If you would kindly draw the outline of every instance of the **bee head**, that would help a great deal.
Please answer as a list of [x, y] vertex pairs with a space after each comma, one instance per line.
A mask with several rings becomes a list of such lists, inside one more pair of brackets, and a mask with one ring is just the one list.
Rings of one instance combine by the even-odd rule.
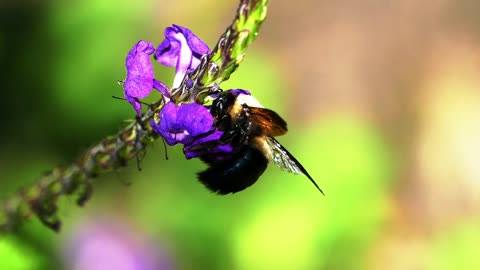
[[250, 96], [250, 92], [242, 89], [233, 89], [235, 90], [230, 90], [222, 92], [219, 95], [212, 103], [212, 106], [210, 111], [212, 115], [216, 118], [223, 117], [221, 116], [226, 115], [235, 104], [239, 96]]

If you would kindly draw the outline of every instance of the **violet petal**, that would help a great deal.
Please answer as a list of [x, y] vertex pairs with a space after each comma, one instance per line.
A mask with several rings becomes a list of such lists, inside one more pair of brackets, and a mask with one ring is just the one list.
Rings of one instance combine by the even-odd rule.
[[182, 81], [185, 75], [188, 71], [196, 68], [200, 62], [200, 58], [205, 54], [210, 52], [208, 46], [187, 28], [176, 25], [165, 28], [165, 39], [158, 47], [155, 53], [155, 59], [165, 66], [176, 67], [176, 74], [172, 88], [178, 87]]
[[201, 105], [195, 103], [191, 103], [180, 106], [177, 117], [177, 121], [182, 123], [183, 130], [186, 130], [189, 135], [195, 137], [202, 134], [206, 133], [212, 130], [214, 120], [207, 108]]
[[139, 106], [138, 100], [147, 96], [153, 87], [154, 72], [149, 57], [154, 51], [153, 43], [140, 40], [132, 47], [126, 58], [126, 64], [127, 76], [123, 86], [124, 86], [124, 94], [126, 98], [134, 107], [138, 114], [140, 114], [141, 104]]
[[177, 143], [186, 144], [190, 144], [194, 139], [193, 137], [210, 132], [213, 128], [213, 118], [209, 112], [208, 109], [201, 105], [194, 103], [188, 104], [184, 104], [177, 106], [171, 102], [167, 102], [160, 112], [160, 120], [158, 124], [153, 121], [151, 123], [153, 130], [165, 138], [167, 144], [172, 145]]
[[153, 88], [157, 90], [164, 96], [168, 98], [170, 98], [171, 97], [170, 90], [164, 83], [155, 79], [153, 79]]

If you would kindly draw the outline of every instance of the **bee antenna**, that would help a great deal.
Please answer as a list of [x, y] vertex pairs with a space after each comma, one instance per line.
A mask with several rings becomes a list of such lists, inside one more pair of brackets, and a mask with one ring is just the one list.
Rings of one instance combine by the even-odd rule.
[[126, 101], [126, 99], [125, 98], [112, 95], [113, 100], [114, 99]]
[[138, 171], [142, 171], [141, 163], [146, 153], [144, 148], [143, 150], [138, 151], [136, 155], [137, 169]]

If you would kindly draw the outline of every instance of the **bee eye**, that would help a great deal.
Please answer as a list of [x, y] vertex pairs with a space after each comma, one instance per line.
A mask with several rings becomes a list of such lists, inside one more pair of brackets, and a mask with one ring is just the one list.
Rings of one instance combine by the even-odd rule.
[[223, 103], [219, 103], [217, 109], [219, 113], [222, 112], [223, 112]]
[[214, 100], [212, 104], [211, 111], [211, 113], [214, 117], [219, 115], [222, 111], [223, 109], [223, 105], [220, 101], [221, 98], [217, 98], [219, 99]]
[[222, 96], [218, 98], [212, 103], [212, 109], [211, 111], [212, 115], [217, 116], [224, 114], [226, 109], [230, 106], [228, 105], [229, 101], [229, 98], [226, 96]]

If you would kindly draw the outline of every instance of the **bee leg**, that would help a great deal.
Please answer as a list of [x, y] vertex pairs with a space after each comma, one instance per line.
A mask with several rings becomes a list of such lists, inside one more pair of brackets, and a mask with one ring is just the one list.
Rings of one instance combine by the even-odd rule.
[[215, 125], [218, 129], [222, 130], [226, 129], [230, 129], [231, 125], [231, 119], [230, 115], [226, 114], [227, 115], [224, 115], [219, 119], [216, 120]]

